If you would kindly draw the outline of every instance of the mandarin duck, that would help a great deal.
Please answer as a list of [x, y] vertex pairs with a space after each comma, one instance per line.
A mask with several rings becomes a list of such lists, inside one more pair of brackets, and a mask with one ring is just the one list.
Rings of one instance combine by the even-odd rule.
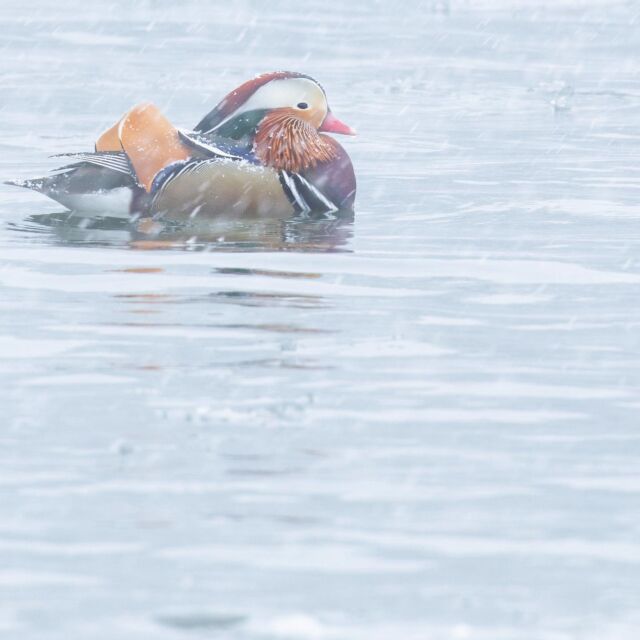
[[156, 218], [187, 219], [197, 216], [260, 216], [320, 213], [327, 214], [353, 209], [356, 187], [352, 162], [342, 146], [326, 133], [354, 135], [354, 130], [334, 116], [329, 108], [324, 88], [310, 76], [293, 72], [273, 72], [264, 74], [246, 82], [230, 93], [190, 131], [176, 129], [153, 104], [138, 104], [98, 138], [94, 152], [66, 154], [72, 162], [48, 177], [9, 183], [41, 192], [72, 210], [96, 213], [137, 214]]

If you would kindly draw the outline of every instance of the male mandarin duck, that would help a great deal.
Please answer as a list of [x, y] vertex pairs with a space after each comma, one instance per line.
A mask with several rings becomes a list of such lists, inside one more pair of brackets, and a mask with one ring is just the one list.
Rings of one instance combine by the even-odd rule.
[[74, 161], [52, 176], [12, 183], [41, 192], [71, 209], [96, 212], [123, 212], [181, 219], [198, 216], [233, 215], [264, 215], [320, 212], [329, 213], [353, 208], [356, 186], [353, 168], [347, 152], [327, 133], [354, 135], [355, 131], [335, 117], [329, 108], [324, 90], [319, 83], [307, 75], [291, 72], [274, 72], [264, 74], [246, 82], [229, 94], [189, 132], [177, 129], [151, 104], [138, 105], [125, 114], [118, 122], [99, 137], [93, 153], [68, 154]]

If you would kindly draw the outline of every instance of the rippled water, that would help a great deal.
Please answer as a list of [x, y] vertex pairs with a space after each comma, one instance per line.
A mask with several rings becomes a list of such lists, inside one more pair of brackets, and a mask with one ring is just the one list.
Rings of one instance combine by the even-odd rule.
[[640, 129], [640, 14], [633, 2], [322, 2], [300, 11], [298, 2], [107, 2], [8, 2], [0, 7], [3, 37], [0, 61], [1, 179], [36, 175], [56, 164], [48, 154], [88, 148], [96, 135], [136, 100], [153, 99], [178, 125], [191, 126], [230, 88], [259, 71], [288, 67], [313, 74], [326, 86], [334, 112], [361, 132], [348, 146], [360, 183], [355, 220], [274, 222], [242, 227], [225, 222], [192, 235], [169, 230], [145, 235], [121, 220], [78, 218], [36, 194], [5, 186], [0, 189], [0, 635], [8, 638], [318, 640], [629, 640], [637, 637], [640, 586], [639, 443]]

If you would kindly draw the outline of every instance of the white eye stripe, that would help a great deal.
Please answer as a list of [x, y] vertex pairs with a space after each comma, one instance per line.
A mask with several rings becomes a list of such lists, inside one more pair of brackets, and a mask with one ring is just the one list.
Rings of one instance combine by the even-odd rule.
[[246, 102], [215, 126], [212, 130], [214, 131], [230, 120], [243, 113], [250, 111], [264, 109], [272, 109], [286, 107], [296, 107], [300, 104], [306, 104], [308, 109], [311, 105], [323, 112], [322, 118], [324, 118], [328, 109], [325, 95], [321, 87], [311, 80], [306, 78], [288, 78], [284, 79], [273, 80], [259, 88]]

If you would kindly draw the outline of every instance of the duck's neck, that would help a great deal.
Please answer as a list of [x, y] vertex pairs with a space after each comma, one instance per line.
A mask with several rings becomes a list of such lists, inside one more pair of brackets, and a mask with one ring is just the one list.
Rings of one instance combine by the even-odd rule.
[[257, 127], [253, 150], [257, 158], [265, 165], [275, 169], [298, 173], [324, 162], [334, 159], [336, 155], [334, 147], [311, 125], [298, 117], [292, 110], [282, 109], [267, 114]]

